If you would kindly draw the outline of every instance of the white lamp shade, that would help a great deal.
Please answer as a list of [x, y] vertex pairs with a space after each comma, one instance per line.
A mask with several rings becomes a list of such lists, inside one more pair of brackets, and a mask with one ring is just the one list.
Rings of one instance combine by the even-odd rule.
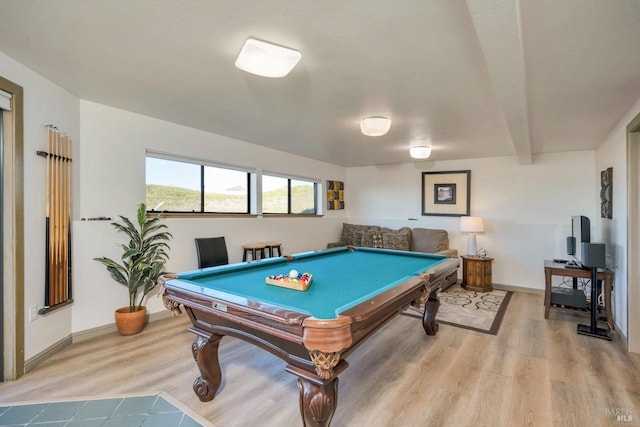
[[361, 120], [361, 129], [362, 133], [368, 136], [380, 136], [384, 135], [389, 131], [391, 124], [391, 119], [386, 117], [368, 117]]
[[429, 146], [413, 146], [415, 147], [410, 147], [410, 156], [415, 159], [425, 159], [429, 157], [430, 157], [431, 151], [431, 147]]
[[463, 232], [475, 233], [484, 232], [484, 227], [483, 218], [479, 217], [466, 216], [462, 216], [460, 219], [460, 231]]
[[244, 71], [264, 77], [277, 78], [285, 77], [295, 66], [301, 60], [301, 53], [296, 50], [249, 38], [244, 44], [235, 62], [235, 66]]

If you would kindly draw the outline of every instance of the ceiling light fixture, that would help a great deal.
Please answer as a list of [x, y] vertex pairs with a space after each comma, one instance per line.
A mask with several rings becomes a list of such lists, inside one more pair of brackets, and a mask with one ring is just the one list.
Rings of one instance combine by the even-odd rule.
[[235, 66], [244, 71], [264, 77], [277, 78], [285, 77], [295, 66], [301, 60], [301, 54], [299, 51], [251, 38], [248, 38], [245, 42], [235, 62]]
[[361, 120], [361, 129], [362, 133], [368, 136], [380, 136], [384, 135], [389, 131], [391, 124], [391, 119], [387, 117], [368, 117]]
[[431, 147], [429, 146], [413, 146], [415, 147], [410, 147], [410, 156], [415, 159], [425, 159], [429, 157], [430, 157], [431, 151]]

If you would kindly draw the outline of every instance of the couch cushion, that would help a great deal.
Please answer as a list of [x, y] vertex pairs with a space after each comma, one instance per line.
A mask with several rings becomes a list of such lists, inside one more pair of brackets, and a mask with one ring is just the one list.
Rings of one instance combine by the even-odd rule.
[[379, 231], [374, 231], [372, 234], [373, 245], [371, 246], [374, 248], [383, 248], [383, 240], [382, 233]]
[[341, 238], [347, 245], [373, 247], [373, 233], [381, 231], [379, 226], [362, 225], [343, 223], [343, 228]]
[[383, 227], [380, 232], [382, 236], [382, 247], [386, 249], [393, 249], [397, 250], [410, 251], [411, 234], [412, 234], [410, 227], [404, 227], [398, 230], [394, 230], [389, 228]]
[[411, 235], [411, 250], [417, 252], [432, 253], [436, 253], [443, 250], [449, 249], [449, 245], [448, 234], [446, 230], [419, 228], [413, 228]]

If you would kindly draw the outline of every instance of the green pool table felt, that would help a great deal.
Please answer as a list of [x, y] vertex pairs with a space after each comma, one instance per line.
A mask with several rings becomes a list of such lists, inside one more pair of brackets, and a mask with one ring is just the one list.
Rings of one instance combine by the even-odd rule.
[[[180, 274], [178, 281], [192, 286], [200, 291], [211, 289], [270, 304], [294, 311], [309, 314], [319, 319], [333, 319], [340, 313], [389, 289], [399, 283], [423, 272], [442, 262], [446, 257], [423, 253], [356, 248], [355, 252], [342, 247], [332, 250], [305, 253], [293, 256], [294, 260], [289, 262], [284, 258], [270, 258], [255, 262], [234, 264]], [[301, 274], [307, 272], [313, 274], [313, 281], [307, 291], [300, 291], [266, 284], [265, 279], [271, 275], [288, 275], [293, 268]]]

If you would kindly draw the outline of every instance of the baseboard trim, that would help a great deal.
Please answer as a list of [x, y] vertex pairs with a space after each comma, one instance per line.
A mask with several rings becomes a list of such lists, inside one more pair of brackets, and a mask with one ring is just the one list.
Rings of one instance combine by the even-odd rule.
[[72, 335], [68, 335], [68, 336], [49, 347], [26, 361], [25, 362], [25, 374], [29, 372], [51, 357], [70, 345], [72, 344], [73, 340]]
[[543, 295], [546, 291], [544, 289], [540, 289], [534, 288], [524, 287], [509, 285], [500, 284], [494, 283], [493, 286], [496, 289], [503, 290], [507, 291], [520, 292], [535, 294], [539, 294]]
[[619, 325], [615, 323], [615, 318], [614, 320], [615, 332], [614, 337], [616, 334], [619, 339], [617, 340], [614, 339], [614, 343], [615, 342], [619, 343], [617, 344], [620, 349], [626, 353], [632, 353], [629, 351], [628, 344], [628, 338], [622, 331]]
[[[91, 339], [107, 334], [117, 332], [116, 326], [114, 321], [114, 323], [82, 331], [77, 332], [72, 334], [73, 342], [74, 343], [82, 342]], [[164, 319], [172, 316], [170, 310], [163, 310], [163, 311], [152, 313], [148, 315], [147, 322], [148, 323], [158, 320]]]
[[[84, 341], [104, 335], [117, 332], [115, 323], [86, 330], [71, 334], [29, 359], [25, 361], [25, 373], [29, 372], [47, 360], [51, 357], [72, 344]], [[147, 323], [171, 317], [172, 317], [171, 310], [164, 310], [162, 311], [149, 314], [147, 319]]]

